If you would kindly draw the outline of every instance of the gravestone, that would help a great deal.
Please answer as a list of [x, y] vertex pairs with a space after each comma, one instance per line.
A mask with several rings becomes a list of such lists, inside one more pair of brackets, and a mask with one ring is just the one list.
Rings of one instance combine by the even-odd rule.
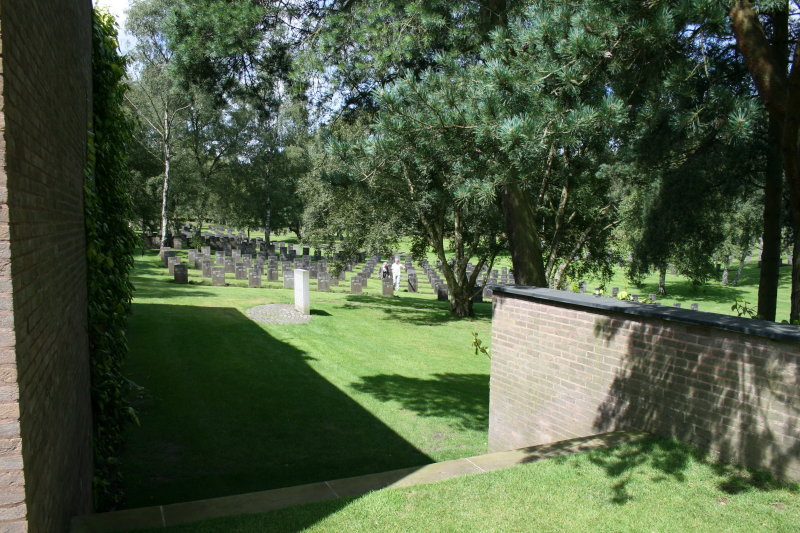
[[330, 287], [329, 280], [326, 275], [322, 274], [318, 279], [317, 284], [317, 290], [324, 292], [330, 292]]
[[297, 311], [305, 315], [310, 315], [310, 301], [309, 280], [308, 271], [303, 269], [295, 269], [294, 274], [294, 279], [295, 283], [294, 290], [294, 306]]
[[357, 275], [360, 280], [361, 285], [362, 289], [368, 287], [368, 275], [363, 273]]
[[294, 271], [292, 270], [288, 270], [284, 272], [284, 278], [283, 282], [284, 284], [284, 288], [291, 289], [295, 288], [294, 287]]
[[362, 293], [362, 289], [361, 280], [360, 278], [356, 276], [351, 279], [351, 294], [360, 294]]
[[179, 237], [173, 237], [173, 244], [172, 248], [173, 248], [177, 250], [183, 249], [182, 248], [183, 243], [181, 238]]
[[212, 286], [225, 286], [225, 271], [224, 267], [212, 267]]
[[697, 303], [692, 303], [690, 306], [691, 310], [696, 311], [700, 310], [699, 309], [699, 304]]
[[252, 264], [250, 255], [247, 255], [242, 257], [242, 263], [245, 268], [251, 268]]
[[175, 256], [171, 256], [173, 257], [168, 257], [167, 261], [168, 267], [168, 271], [170, 275], [174, 275], [174, 267], [175, 265], [180, 263], [181, 259]]
[[261, 288], [261, 276], [254, 271], [251, 271], [248, 276], [248, 288]]
[[486, 299], [492, 299], [493, 295], [493, 293], [489, 285], [485, 285], [483, 289], [483, 298]]
[[302, 250], [302, 255], [305, 257], [309, 256], [310, 250], [311, 249], [307, 247], [303, 247]]
[[216, 251], [218, 252], [215, 252], [215, 263], [218, 265], [224, 265], [224, 253], [220, 251]]
[[207, 256], [211, 254], [211, 247], [209, 246], [203, 246], [202, 245], [201, 250], [202, 255]]
[[634, 294], [630, 296], [632, 297], [632, 300], [634, 302], [639, 302], [639, 295], [635, 294]]
[[212, 271], [213, 263], [209, 260], [203, 260], [201, 264], [202, 273], [202, 277], [206, 278], [210, 278], [212, 275]]
[[175, 283], [186, 284], [188, 283], [188, 265], [182, 264], [177, 264], [173, 266], [173, 271], [174, 279]]
[[311, 264], [308, 270], [309, 270], [309, 278], [312, 279], [318, 279], [318, 274], [319, 270], [318, 269], [318, 265], [314, 264]]
[[247, 279], [247, 269], [244, 265], [240, 264], [235, 267], [235, 279], [238, 280], [242, 280]]
[[234, 257], [225, 257], [224, 260], [224, 269], [225, 273], [235, 273], [235, 262], [233, 258]]
[[418, 285], [417, 278], [416, 274], [408, 274], [407, 279], [407, 284], [408, 292], [413, 293], [418, 292]]
[[448, 295], [449, 297], [448, 289], [447, 285], [439, 285], [436, 287], [437, 299], [437, 300], [442, 301], [448, 301]]
[[268, 281], [278, 281], [279, 277], [277, 269], [271, 269], [273, 268], [269, 269], [268, 270]]
[[674, 304], [673, 302], [673, 307], [677, 308], [681, 308], [681, 303], [679, 302], [675, 302]]
[[382, 283], [382, 295], [390, 297], [394, 296], [394, 288], [392, 280], [388, 279], [384, 279]]
[[160, 255], [162, 259], [163, 266], [168, 267], [169, 264], [168, 261], [170, 257], [176, 257], [177, 253], [173, 250], [165, 248], [160, 253]]
[[617, 287], [613, 287], [612, 290], [612, 294], [611, 294], [613, 298], [617, 298], [617, 297], [619, 293], [619, 288]]

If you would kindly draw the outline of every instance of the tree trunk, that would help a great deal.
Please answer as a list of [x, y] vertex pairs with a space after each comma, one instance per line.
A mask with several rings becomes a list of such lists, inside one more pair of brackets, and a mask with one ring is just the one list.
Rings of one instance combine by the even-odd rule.
[[782, 134], [781, 125], [770, 115], [769, 120], [767, 160], [765, 177], [762, 248], [757, 310], [758, 314], [762, 319], [774, 321], [776, 315], [777, 295], [781, 257], [781, 234], [780, 215], [782, 207], [782, 168], [780, 150]]
[[722, 286], [727, 286], [729, 283], [729, 272], [731, 261], [731, 257], [726, 257], [725, 260], [722, 277], [721, 282]]
[[168, 239], [168, 229], [169, 219], [168, 206], [170, 179], [170, 165], [171, 161], [170, 144], [170, 129], [168, 112], [164, 111], [164, 134], [163, 138], [164, 160], [164, 177], [162, 195], [161, 224], [161, 240], [160, 249], [167, 247]]
[[800, 324], [800, 215], [796, 214], [793, 227], [794, 231], [794, 241], [792, 267], [792, 278], [791, 295], [790, 323], [795, 324]]
[[659, 267], [658, 296], [667, 296], [666, 285], [667, 266], [668, 265], [664, 264]]
[[461, 318], [474, 316], [473, 305], [471, 297], [471, 288], [456, 285], [456, 286], [449, 287], [450, 299], [450, 305], [451, 313]]
[[518, 184], [507, 184], [502, 187], [499, 196], [512, 259], [515, 281], [521, 285], [547, 287], [547, 281], [545, 273], [541, 246], [531, 201], [525, 191]]
[[271, 233], [271, 201], [268, 195], [265, 204], [264, 232], [265, 234], [265, 242], [268, 247], [271, 243], [270, 241]]
[[749, 250], [743, 249], [739, 259], [739, 263], [736, 275], [733, 282], [733, 286], [738, 286], [740, 281], [744, 266]]

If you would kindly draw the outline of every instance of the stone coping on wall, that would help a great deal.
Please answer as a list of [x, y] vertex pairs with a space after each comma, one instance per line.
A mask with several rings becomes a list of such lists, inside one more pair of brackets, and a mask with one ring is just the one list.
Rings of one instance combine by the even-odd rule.
[[762, 320], [738, 317], [701, 311], [626, 301], [589, 294], [518, 285], [491, 286], [492, 292], [514, 295], [529, 299], [546, 301], [586, 308], [591, 308], [631, 315], [661, 319], [667, 321], [708, 327], [767, 338], [774, 340], [790, 342], [800, 342], [800, 326], [779, 323]]

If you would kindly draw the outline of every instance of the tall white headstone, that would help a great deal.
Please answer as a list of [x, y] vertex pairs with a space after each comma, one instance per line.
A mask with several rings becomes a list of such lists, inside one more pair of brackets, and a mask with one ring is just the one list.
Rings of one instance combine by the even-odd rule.
[[309, 278], [309, 274], [308, 270], [302, 269], [294, 269], [294, 283], [295, 309], [305, 315], [310, 315], [310, 301]]

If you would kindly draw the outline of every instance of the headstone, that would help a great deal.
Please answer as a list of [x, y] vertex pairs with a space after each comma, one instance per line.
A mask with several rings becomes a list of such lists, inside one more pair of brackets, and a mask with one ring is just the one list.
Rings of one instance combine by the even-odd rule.
[[248, 288], [261, 288], [261, 276], [257, 273], [255, 271], [251, 271], [248, 276]]
[[305, 256], [309, 256], [310, 250], [308, 247], [303, 247], [302, 250], [302, 255]]
[[486, 299], [492, 299], [493, 295], [493, 293], [491, 289], [488, 285], [485, 285], [483, 289], [483, 298]]
[[382, 295], [390, 297], [394, 296], [394, 287], [391, 279], [384, 279], [382, 283]]
[[612, 290], [612, 297], [616, 299], [619, 293], [619, 288], [617, 287], [613, 287]]
[[202, 255], [207, 256], [211, 254], [211, 247], [209, 246], [203, 246], [202, 248], [201, 246], [201, 251]]
[[225, 271], [224, 267], [212, 267], [212, 286], [225, 286]]
[[648, 295], [649, 299], [653, 302], [656, 302], [656, 295], [654, 294], [650, 294]]
[[248, 279], [247, 278], [247, 269], [244, 265], [240, 264], [235, 267], [235, 279], [240, 280]]
[[201, 264], [202, 273], [202, 277], [207, 278], [213, 277], [212, 276], [212, 269], [213, 263], [209, 260], [203, 260]]
[[407, 282], [408, 292], [413, 293], [418, 292], [418, 285], [417, 278], [416, 274], [409, 273], [407, 277]]
[[175, 257], [177, 253], [173, 250], [165, 248], [160, 253], [161, 258], [163, 263], [163, 266], [168, 267], [169, 264], [168, 261], [170, 257]]
[[279, 276], [278, 271], [279, 270], [271, 268], [267, 270], [267, 273], [268, 281], [279, 281]]
[[224, 252], [218, 251], [215, 254], [215, 263], [218, 265], [224, 265]]
[[167, 258], [168, 270], [169, 274], [172, 275], [174, 274], [174, 267], [175, 265], [180, 263], [180, 258], [179, 258], [175, 256], [172, 256]]
[[292, 270], [287, 270], [284, 274], [284, 288], [293, 289], [294, 287], [294, 271]]
[[294, 274], [294, 288], [295, 304], [294, 302], [295, 309], [305, 315], [310, 315], [310, 296], [308, 271], [303, 269], [295, 269]]
[[309, 270], [309, 278], [312, 279], [318, 279], [318, 274], [319, 270], [318, 269], [318, 265], [314, 264], [311, 264], [308, 270]]
[[362, 293], [362, 289], [361, 278], [360, 278], [356, 276], [352, 278], [351, 279], [351, 294], [360, 294]]
[[674, 304], [673, 302], [673, 307], [677, 308], [681, 308], [681, 303], [679, 302], [675, 302]]
[[235, 273], [235, 262], [233, 257], [225, 257], [224, 260], [224, 269], [225, 273]]
[[699, 309], [699, 304], [697, 303], [692, 303], [690, 306], [691, 310], [696, 311], [700, 310]]
[[172, 248], [173, 248], [177, 250], [183, 249], [182, 248], [183, 243], [181, 238], [179, 237], [173, 237], [173, 244]]
[[448, 301], [448, 287], [445, 285], [439, 285], [436, 287], [437, 299], [437, 300], [442, 301]]
[[318, 278], [317, 285], [317, 290], [320, 291], [326, 292], [330, 291], [330, 284], [328, 279], [326, 278]]
[[188, 265], [182, 264], [176, 264], [173, 268], [174, 279], [175, 283], [186, 284], [188, 283]]
[[635, 294], [631, 295], [633, 303], [634, 302], [638, 302], [639, 300], [639, 296], [640, 295]]

